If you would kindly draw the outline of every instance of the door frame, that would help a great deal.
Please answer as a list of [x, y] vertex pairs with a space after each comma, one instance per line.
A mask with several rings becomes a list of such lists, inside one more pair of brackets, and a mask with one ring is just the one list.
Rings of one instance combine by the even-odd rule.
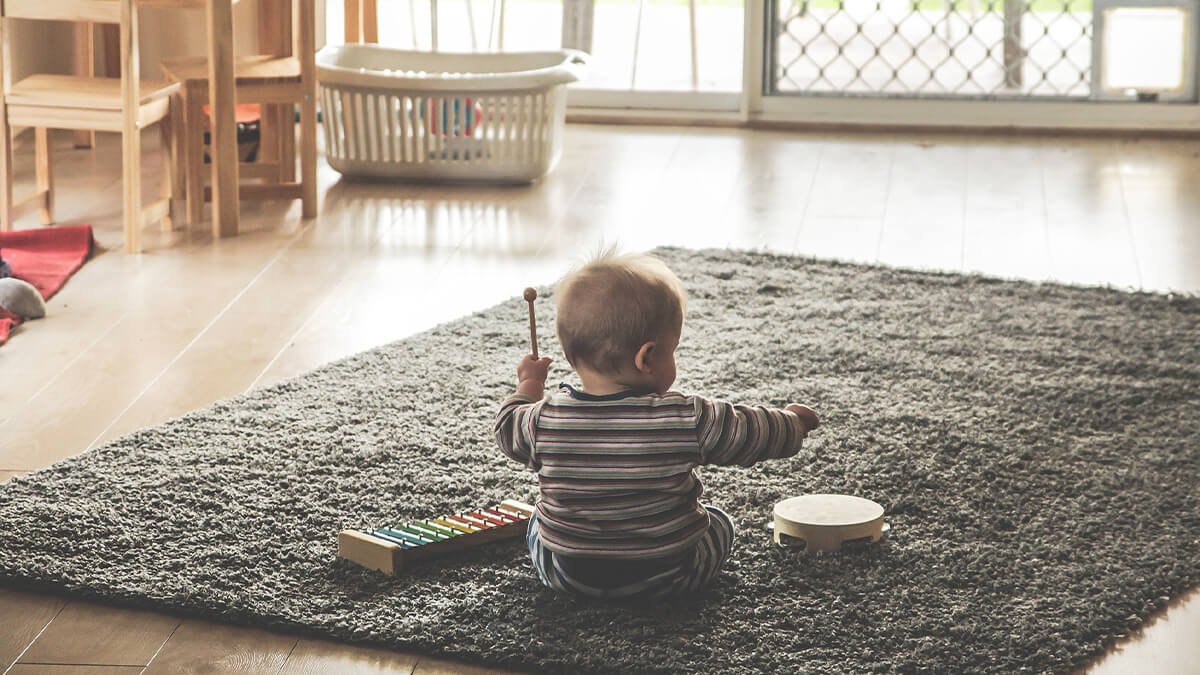
[[[807, 95], [766, 95], [768, 54], [766, 5], [774, 0], [744, 0], [743, 79], [742, 92], [660, 92], [571, 88], [568, 93], [568, 118], [618, 122], [704, 124], [728, 126], [862, 126], [900, 128], [1096, 130], [1200, 132], [1200, 102], [1157, 103], [996, 100], [902, 99]], [[325, 0], [316, 0], [319, 29], [325, 22]], [[324, 30], [318, 30], [319, 42], [324, 44]]]
[[890, 99], [844, 96], [796, 95], [764, 95], [768, 87], [766, 65], [772, 61], [766, 36], [770, 26], [764, 5], [774, 0], [746, 0], [744, 61], [744, 86], [741, 116], [745, 123], [915, 127], [1099, 130], [1103, 129], [1191, 131], [1200, 130], [1200, 103], [1144, 103], [1089, 101], [906, 99]]

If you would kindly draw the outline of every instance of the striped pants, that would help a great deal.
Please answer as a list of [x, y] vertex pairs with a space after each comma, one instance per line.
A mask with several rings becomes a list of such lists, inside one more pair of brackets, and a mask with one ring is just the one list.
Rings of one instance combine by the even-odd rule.
[[556, 560], [556, 553], [544, 547], [537, 533], [536, 514], [530, 518], [527, 533], [527, 543], [532, 561], [542, 583], [553, 590], [566, 594], [606, 600], [659, 599], [694, 592], [708, 585], [714, 580], [731, 553], [735, 534], [735, 527], [729, 515], [714, 506], [705, 506], [710, 516], [709, 527], [697, 544], [693, 555], [689, 558], [685, 556], [680, 563], [648, 578], [614, 588], [603, 589], [589, 586], [570, 577]]

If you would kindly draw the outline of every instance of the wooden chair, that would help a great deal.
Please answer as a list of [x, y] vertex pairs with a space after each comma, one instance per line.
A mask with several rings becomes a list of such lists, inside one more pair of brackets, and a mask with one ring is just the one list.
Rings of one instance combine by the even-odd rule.
[[[119, 132], [122, 136], [123, 223], [126, 250], [135, 253], [141, 251], [141, 229], [146, 223], [161, 222], [166, 230], [170, 230], [170, 170], [164, 171], [163, 197], [143, 208], [141, 196], [141, 130], [158, 122], [164, 137], [163, 150], [171, 148], [171, 125], [166, 122], [177, 85], [163, 81], [141, 81], [139, 77], [137, 10], [134, 0], [3, 0], [0, 4], [0, 184], [0, 230], [11, 230], [14, 219], [37, 207], [43, 225], [54, 221], [54, 190], [48, 128]], [[11, 83], [6, 20], [14, 18], [118, 24], [120, 31], [120, 77], [35, 74]], [[37, 188], [32, 195], [13, 201], [12, 129], [16, 127], [34, 127]]]
[[[271, 53], [240, 58], [234, 63], [234, 86], [238, 104], [260, 103], [263, 140], [260, 145], [258, 162], [238, 162], [238, 175], [245, 178], [262, 179], [262, 183], [241, 183], [238, 187], [239, 198], [248, 200], [301, 199], [303, 218], [316, 216], [316, 101], [314, 0], [281, 0], [292, 4], [291, 12], [274, 12], [275, 0], [260, 0], [260, 49]], [[178, 105], [183, 111], [181, 156], [188, 221], [202, 221], [204, 203], [211, 200], [211, 188], [205, 186], [206, 175], [203, 140], [206, 117], [204, 106], [209, 103], [207, 58], [198, 57], [164, 61], [163, 69], [166, 76], [182, 85], [177, 94]], [[300, 109], [300, 176], [296, 179], [295, 112], [297, 104]]]

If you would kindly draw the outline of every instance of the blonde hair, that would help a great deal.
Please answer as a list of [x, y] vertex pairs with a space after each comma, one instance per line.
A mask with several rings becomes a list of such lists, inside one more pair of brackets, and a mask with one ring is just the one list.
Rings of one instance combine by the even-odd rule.
[[557, 335], [568, 362], [575, 367], [582, 365], [602, 374], [614, 374], [624, 370], [644, 343], [660, 340], [681, 328], [686, 306], [686, 296], [682, 282], [661, 260], [647, 254], [619, 255], [610, 247], [563, 278], [557, 286]]

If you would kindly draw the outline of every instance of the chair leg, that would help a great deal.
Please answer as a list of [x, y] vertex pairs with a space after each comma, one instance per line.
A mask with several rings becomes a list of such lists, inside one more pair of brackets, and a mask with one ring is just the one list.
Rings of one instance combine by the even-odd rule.
[[128, 124], [122, 134], [122, 155], [124, 196], [123, 203], [124, 225], [126, 248], [127, 253], [141, 253], [141, 235], [142, 221], [140, 156], [141, 152], [140, 131], [137, 126]]
[[300, 147], [301, 173], [300, 178], [302, 198], [302, 214], [304, 218], [311, 218], [317, 215], [316, 181], [317, 142], [316, 135], [316, 103], [311, 97], [300, 104], [301, 119], [300, 124]]
[[186, 168], [185, 175], [186, 188], [185, 193], [187, 217], [189, 223], [199, 223], [203, 220], [204, 196], [204, 180], [205, 172], [203, 140], [203, 127], [204, 113], [202, 105], [198, 102], [190, 89], [186, 93], [185, 116], [185, 138], [184, 143]]
[[53, 162], [52, 150], [49, 141], [49, 130], [44, 127], [37, 127], [35, 131], [36, 186], [41, 200], [39, 211], [39, 219], [42, 225], [47, 225], [54, 222]]
[[4, 102], [0, 99], [0, 231], [10, 231], [13, 226], [13, 212], [12, 208], [13, 200], [13, 169], [11, 145], [11, 132], [8, 125]]
[[9, 30], [7, 21], [0, 19], [0, 231], [12, 230], [13, 224], [13, 169], [12, 140], [5, 96], [9, 84], [8, 80], [11, 68], [9, 63], [11, 47], [11, 36], [7, 34]]
[[[296, 37], [294, 53], [301, 59], [300, 65], [303, 96], [300, 102], [300, 180], [303, 218], [311, 218], [317, 216], [317, 202], [316, 181], [317, 171], [316, 100], [317, 92], [315, 66], [313, 61], [315, 33], [313, 14], [313, 0], [296, 0], [293, 4], [293, 14], [296, 18], [293, 28]], [[296, 107], [288, 105], [288, 111], [294, 115]], [[293, 130], [291, 135], [294, 140], [294, 126], [288, 126]], [[373, 5], [377, 0], [365, 0]]]
[[140, 128], [138, 123], [140, 67], [138, 48], [138, 13], [131, 0], [121, 0], [120, 5], [120, 25], [119, 29], [122, 112], [122, 125], [121, 129], [122, 147], [123, 215], [126, 252], [130, 254], [141, 253], [141, 233], [143, 218], [141, 199], [141, 143]]
[[[277, 104], [259, 103], [259, 138], [256, 162], [261, 163], [278, 161], [280, 147], [279, 143], [280, 129], [278, 125]], [[279, 182], [278, 174], [271, 182]]]
[[173, 198], [176, 179], [175, 147], [173, 123], [174, 119], [169, 117], [158, 121], [161, 137], [163, 170], [161, 175], [162, 181], [160, 195], [165, 202], [166, 210], [162, 217], [161, 224], [161, 229], [165, 234], [174, 230], [173, 213], [174, 205]]
[[174, 199], [182, 199], [186, 192], [184, 164], [185, 156], [183, 145], [186, 131], [184, 120], [184, 102], [182, 94], [178, 93], [170, 97], [168, 119], [159, 122], [164, 125], [162, 131], [167, 147], [167, 153], [168, 165], [171, 177], [170, 188], [170, 197]]
[[279, 158], [281, 167], [280, 182], [296, 182], [296, 106], [290, 103], [278, 106]]

